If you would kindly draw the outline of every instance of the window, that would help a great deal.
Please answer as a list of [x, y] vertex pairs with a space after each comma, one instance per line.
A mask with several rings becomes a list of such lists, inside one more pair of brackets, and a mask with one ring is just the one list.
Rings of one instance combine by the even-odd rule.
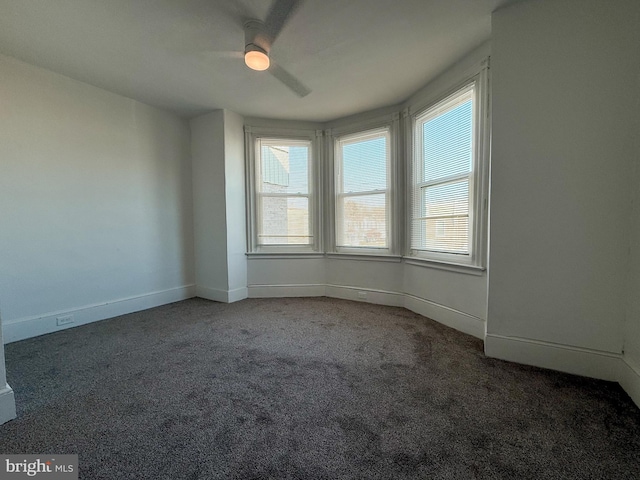
[[255, 146], [255, 170], [256, 246], [311, 246], [314, 242], [314, 232], [311, 213], [312, 167], [311, 141], [257, 138]]
[[412, 172], [411, 215], [411, 255], [428, 259], [453, 263], [480, 265], [482, 254], [480, 229], [482, 214], [482, 136], [482, 124], [478, 99], [478, 81], [473, 81], [453, 94], [429, 107], [414, 117], [414, 147]]
[[390, 139], [389, 127], [351, 135], [338, 137], [335, 142], [335, 209], [336, 245], [337, 249], [389, 249]]

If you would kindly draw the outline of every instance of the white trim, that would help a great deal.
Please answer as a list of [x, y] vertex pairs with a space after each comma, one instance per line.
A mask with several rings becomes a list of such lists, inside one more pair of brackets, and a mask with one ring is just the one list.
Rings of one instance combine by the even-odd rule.
[[328, 259], [351, 260], [366, 261], [389, 262], [395, 263], [399, 263], [402, 261], [402, 257], [398, 255], [381, 254], [363, 253], [341, 252], [333, 252], [325, 254]]
[[283, 284], [281, 285], [248, 285], [248, 294], [249, 298], [275, 298], [298, 297], [312, 297], [325, 296], [325, 284]]
[[[338, 135], [334, 132], [332, 137], [333, 143], [333, 193], [333, 206], [332, 210], [333, 234], [332, 243], [334, 251], [348, 253], [356, 249], [364, 252], [375, 253], [380, 252], [388, 254], [394, 252], [392, 235], [395, 225], [393, 221], [395, 217], [394, 210], [395, 189], [393, 172], [397, 161], [393, 142], [397, 129], [393, 128], [394, 124], [389, 122], [375, 128], [366, 130], [360, 130], [347, 134]], [[356, 245], [339, 245], [343, 239], [343, 225], [345, 202], [347, 198], [370, 196], [380, 196], [384, 196], [385, 210], [385, 236], [386, 246], [382, 248], [373, 248]], [[384, 189], [349, 191], [343, 191], [344, 175], [344, 146], [360, 143], [379, 138], [385, 138], [385, 167], [386, 185]]]
[[329, 122], [330, 127], [328, 134], [333, 137], [354, 136], [361, 132], [376, 130], [392, 124], [399, 119], [398, 107], [391, 107], [392, 112], [365, 118], [361, 118], [357, 115], [335, 121]]
[[[245, 124], [245, 170], [247, 249], [253, 253], [310, 253], [323, 251], [322, 226], [322, 165], [323, 161], [322, 140], [323, 131], [319, 129], [295, 129], [271, 127], [256, 127]], [[312, 240], [311, 244], [303, 244], [261, 245], [258, 240], [260, 207], [259, 200], [262, 194], [259, 190], [259, 179], [261, 174], [258, 167], [260, 152], [257, 143], [263, 140], [268, 142], [277, 141], [292, 143], [304, 142], [308, 144], [309, 178], [308, 192], [304, 196], [308, 197], [309, 233]]]
[[228, 291], [224, 290], [210, 288], [197, 285], [195, 292], [196, 297], [218, 302], [228, 303]]
[[622, 356], [618, 353], [576, 347], [529, 339], [491, 334], [487, 334], [485, 340], [485, 352], [487, 356], [522, 364], [529, 365], [600, 379], [618, 382]]
[[640, 367], [627, 356], [625, 354], [622, 358], [622, 364], [620, 368], [619, 382], [621, 386], [640, 409]]
[[274, 253], [256, 252], [249, 252], [245, 254], [249, 260], [260, 259], [270, 259], [274, 260], [291, 259], [311, 259], [324, 258], [325, 254], [318, 252], [299, 253], [285, 252]]
[[[327, 297], [344, 299], [382, 305], [391, 306], [404, 307], [404, 294], [400, 293], [382, 290], [350, 286], [326, 284], [326, 295]], [[360, 298], [358, 295], [362, 293], [366, 294], [366, 299]]]
[[[50, 312], [40, 315], [10, 320], [3, 322], [3, 334], [5, 344], [61, 330], [155, 307], [195, 297], [196, 285], [188, 285], [180, 287], [118, 299], [102, 303], [83, 306], [75, 309]], [[56, 323], [56, 317], [73, 315], [73, 322], [59, 327]]]
[[480, 339], [483, 339], [485, 334], [485, 321], [482, 319], [458, 310], [412, 295], [404, 294], [404, 307], [414, 312], [452, 328]]
[[[361, 252], [376, 255], [380, 252], [387, 255], [398, 255], [402, 252], [401, 229], [403, 225], [402, 218], [403, 196], [401, 196], [403, 176], [398, 174], [398, 170], [403, 168], [401, 160], [399, 114], [397, 110], [393, 112], [359, 121], [353, 119], [349, 122], [341, 122], [342, 126], [338, 128], [332, 128], [325, 131], [325, 150], [323, 160], [324, 164], [325, 184], [323, 205], [328, 215], [324, 220], [326, 253], [354, 253]], [[374, 135], [384, 134], [387, 139], [388, 160], [387, 165], [387, 187], [384, 191], [343, 193], [339, 193], [336, 162], [340, 157], [338, 145], [343, 140], [355, 140], [363, 136]], [[365, 193], [374, 194], [381, 194], [386, 193], [387, 219], [387, 247], [379, 249], [373, 248], [346, 246], [337, 246], [338, 230], [337, 198], [352, 195], [364, 195]]]
[[[479, 267], [485, 267], [486, 263], [488, 213], [487, 208], [489, 187], [488, 183], [490, 128], [491, 123], [488, 110], [489, 80], [489, 56], [476, 64], [471, 73], [458, 77], [457, 81], [449, 83], [447, 88], [423, 102], [413, 98], [409, 100], [408, 115], [405, 124], [405, 168], [406, 193], [405, 228], [405, 251], [407, 255], [417, 259], [427, 259], [442, 263], [463, 264]], [[416, 131], [417, 127], [428, 115], [433, 108], [449, 108], [452, 99], [460, 95], [466, 95], [466, 90], [471, 88], [474, 92], [473, 113], [474, 161], [472, 170], [469, 174], [469, 253], [465, 255], [448, 254], [444, 252], [415, 250], [413, 243], [414, 219], [421, 216], [416, 210], [420, 202], [415, 198], [422, 184], [416, 181], [423, 176], [416, 170], [421, 167], [422, 161], [417, 158], [422, 150], [421, 146], [422, 138]]]
[[486, 268], [479, 266], [464, 264], [460, 264], [434, 260], [434, 259], [421, 258], [417, 257], [403, 257], [403, 263], [416, 266], [433, 268], [443, 270], [453, 271], [454, 272], [479, 276], [483, 275], [486, 269]]
[[[244, 129], [245, 133], [253, 135], [256, 137], [267, 137], [287, 139], [307, 139], [314, 136], [317, 128], [292, 128], [273, 126], [256, 126], [245, 124]], [[295, 122], [299, 124], [304, 122]], [[270, 119], [269, 123], [273, 123]]]
[[248, 298], [248, 289], [244, 287], [232, 290], [215, 289], [198, 285], [195, 290], [195, 296], [209, 300], [224, 303], [231, 303]]
[[10, 420], [16, 418], [16, 410], [14, 393], [11, 387], [7, 384], [5, 384], [4, 388], [0, 389], [0, 425], [5, 423]]
[[248, 298], [248, 288], [246, 287], [242, 287], [237, 289], [229, 290], [228, 293], [228, 303], [232, 303], [238, 301]]

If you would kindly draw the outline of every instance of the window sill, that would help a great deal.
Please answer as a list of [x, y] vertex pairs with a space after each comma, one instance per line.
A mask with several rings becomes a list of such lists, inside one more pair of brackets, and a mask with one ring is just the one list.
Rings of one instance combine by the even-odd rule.
[[350, 260], [367, 261], [389, 262], [398, 263], [402, 262], [402, 257], [397, 255], [384, 254], [364, 253], [360, 253], [332, 252], [326, 254], [326, 257], [332, 259]]
[[447, 262], [417, 257], [403, 257], [404, 263], [412, 265], [437, 269], [478, 276], [482, 276], [486, 270], [486, 268], [480, 266]]
[[324, 257], [324, 253], [314, 252], [249, 252], [245, 254], [249, 259], [315, 259]]
[[295, 259], [316, 259], [323, 258], [344, 260], [369, 261], [395, 263], [403, 263], [411, 265], [448, 271], [477, 276], [482, 276], [486, 270], [485, 267], [441, 261], [416, 257], [405, 257], [396, 255], [382, 254], [366, 254], [344, 253], [333, 252], [329, 253], [315, 252], [249, 252], [245, 254], [249, 260], [256, 259], [284, 260]]

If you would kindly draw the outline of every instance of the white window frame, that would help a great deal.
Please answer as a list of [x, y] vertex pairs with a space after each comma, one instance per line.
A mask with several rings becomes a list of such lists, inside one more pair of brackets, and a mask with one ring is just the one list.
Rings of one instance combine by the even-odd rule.
[[[335, 205], [334, 210], [335, 246], [336, 252], [351, 253], [369, 253], [374, 254], [379, 253], [384, 254], [390, 252], [391, 242], [391, 228], [390, 224], [391, 216], [391, 132], [390, 125], [380, 128], [334, 137], [334, 197]], [[340, 207], [346, 198], [381, 194], [385, 195], [385, 247], [363, 247], [351, 245], [339, 245], [338, 239], [342, 236], [342, 214]], [[348, 145], [362, 142], [384, 136], [386, 145], [386, 187], [382, 190], [377, 190], [352, 192], [342, 192], [343, 148]]]
[[[403, 241], [402, 222], [403, 217], [402, 208], [404, 202], [402, 190], [397, 183], [403, 179], [403, 175], [398, 175], [398, 170], [400, 123], [400, 114], [396, 112], [360, 121], [356, 120], [344, 126], [325, 131], [326, 141], [325, 145], [326, 157], [326, 211], [331, 213], [327, 220], [325, 242], [327, 247], [327, 257], [362, 259], [376, 259], [382, 261], [400, 261]], [[349, 247], [337, 247], [337, 226], [336, 203], [338, 191], [338, 184], [336, 168], [337, 152], [337, 142], [342, 139], [356, 138], [369, 133], [381, 132], [388, 131], [388, 144], [389, 156], [387, 176], [388, 191], [387, 196], [387, 248]]]
[[[490, 125], [488, 87], [488, 58], [475, 73], [457, 83], [454, 87], [425, 103], [410, 109], [408, 113], [407, 131], [409, 150], [407, 170], [407, 184], [408, 184], [406, 217], [407, 221], [406, 252], [407, 263], [428, 264], [438, 268], [444, 268], [471, 273], [484, 271], [486, 264], [488, 193], [489, 136], [488, 131]], [[422, 125], [425, 119], [434, 114], [434, 109], [450, 108], [451, 104], [445, 105], [471, 86], [474, 88], [473, 135], [474, 140], [472, 170], [468, 175], [469, 183], [469, 254], [461, 254], [415, 249], [411, 246], [413, 222], [416, 205], [416, 189], [425, 186], [417, 181], [423, 164], [422, 153]]]
[[[248, 197], [247, 208], [247, 245], [248, 255], [268, 254], [270, 256], [281, 254], [286, 256], [297, 255], [322, 254], [322, 243], [323, 232], [321, 222], [320, 205], [321, 177], [320, 164], [322, 163], [319, 139], [322, 135], [322, 131], [310, 130], [297, 130], [266, 128], [245, 126], [246, 176]], [[262, 140], [271, 143], [281, 142], [287, 144], [309, 145], [309, 174], [308, 192], [304, 194], [281, 194], [286, 197], [305, 197], [309, 199], [309, 234], [312, 238], [311, 244], [293, 244], [265, 245], [260, 243], [258, 236], [261, 196], [281, 196], [277, 194], [263, 194], [259, 191], [258, 184], [261, 177], [261, 173], [258, 168], [260, 159], [259, 145]]]

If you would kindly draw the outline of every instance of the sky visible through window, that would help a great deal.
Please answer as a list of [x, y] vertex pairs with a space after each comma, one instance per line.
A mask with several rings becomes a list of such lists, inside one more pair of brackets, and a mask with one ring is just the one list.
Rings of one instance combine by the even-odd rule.
[[346, 193], [379, 190], [385, 190], [387, 186], [387, 177], [386, 138], [384, 136], [356, 143], [346, 144], [343, 149], [343, 181], [342, 192]]
[[308, 182], [309, 178], [308, 171], [308, 146], [290, 146], [288, 147], [280, 147], [288, 149], [289, 153], [289, 184], [287, 193], [308, 193]]
[[423, 181], [429, 181], [457, 174], [467, 173], [471, 171], [472, 161], [472, 99], [469, 100], [445, 113], [436, 117], [425, 123], [423, 127], [424, 173]]

